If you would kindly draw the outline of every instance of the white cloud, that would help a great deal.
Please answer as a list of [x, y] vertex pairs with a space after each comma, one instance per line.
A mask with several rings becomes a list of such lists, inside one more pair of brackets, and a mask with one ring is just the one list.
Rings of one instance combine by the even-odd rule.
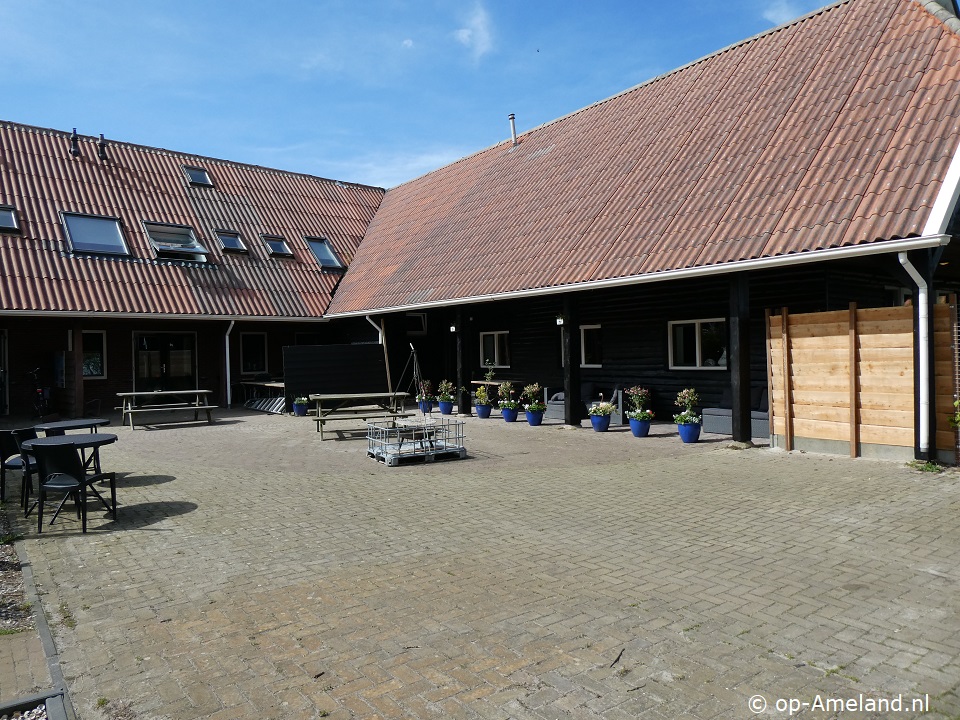
[[803, 14], [803, 10], [797, 7], [795, 2], [791, 0], [772, 0], [761, 14], [766, 20], [775, 25], [780, 25], [796, 18]]
[[403, 48], [411, 48], [414, 46], [414, 42], [412, 39], [408, 38], [403, 40], [401, 44]]
[[483, 5], [478, 2], [474, 7], [465, 27], [457, 29], [454, 34], [455, 39], [469, 49], [474, 60], [478, 60], [492, 49], [492, 38], [490, 17]]

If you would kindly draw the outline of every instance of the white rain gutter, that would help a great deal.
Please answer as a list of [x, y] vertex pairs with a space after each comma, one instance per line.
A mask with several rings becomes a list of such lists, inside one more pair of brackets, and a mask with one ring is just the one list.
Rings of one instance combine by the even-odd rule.
[[[950, 236], [941, 232], [924, 236], [813, 251], [807, 251], [778, 256], [658, 272], [646, 274], [499, 293], [369, 309], [324, 315], [326, 319], [363, 316], [368, 317], [371, 312], [386, 313], [455, 306], [465, 304], [554, 295], [564, 293], [629, 286], [726, 274], [743, 271], [780, 268], [794, 265], [930, 248], [949, 244]], [[960, 163], [956, 171], [960, 179]]]
[[235, 321], [231, 320], [225, 334], [225, 346], [226, 388], [226, 403], [229, 410], [232, 406], [232, 387], [231, 376], [230, 335], [235, 325]]
[[930, 390], [929, 386], [930, 368], [928, 285], [922, 276], [911, 262], [905, 252], [900, 252], [898, 257], [901, 264], [916, 284], [918, 288], [917, 300], [918, 320], [918, 339], [919, 371], [918, 375], [919, 391], [919, 447], [921, 454], [929, 453], [930, 441], [929, 412], [930, 402]]
[[378, 336], [378, 344], [383, 345], [383, 334], [380, 327], [377, 323], [373, 321], [369, 314], [364, 316], [367, 322], [373, 326], [377, 330]]

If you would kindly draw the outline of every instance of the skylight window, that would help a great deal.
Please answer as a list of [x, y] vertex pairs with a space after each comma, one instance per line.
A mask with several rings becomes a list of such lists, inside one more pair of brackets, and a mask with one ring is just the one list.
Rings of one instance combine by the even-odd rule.
[[19, 233], [20, 229], [15, 208], [11, 206], [6, 206], [0, 205], [0, 231], [11, 233]]
[[62, 218], [70, 245], [73, 252], [124, 255], [130, 255], [125, 242], [118, 218], [114, 217], [86, 215], [66, 212], [61, 212]]
[[326, 238], [316, 237], [306, 237], [305, 240], [322, 267], [329, 269], [341, 270], [345, 267]]
[[194, 186], [213, 187], [213, 184], [207, 171], [202, 168], [191, 166], [182, 166], [190, 184]]
[[262, 238], [267, 246], [272, 256], [289, 257], [293, 256], [292, 252], [282, 236], [264, 234]]
[[199, 242], [192, 228], [188, 226], [148, 222], [143, 222], [144, 227], [158, 257], [169, 257], [203, 262], [208, 251]]
[[223, 230], [217, 230], [215, 233], [217, 238], [220, 243], [223, 250], [231, 252], [246, 253], [247, 249], [239, 232]]

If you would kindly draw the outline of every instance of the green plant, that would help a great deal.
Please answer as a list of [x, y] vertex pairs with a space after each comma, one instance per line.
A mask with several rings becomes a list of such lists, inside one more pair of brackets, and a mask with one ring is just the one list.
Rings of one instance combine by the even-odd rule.
[[521, 400], [526, 400], [524, 406], [525, 410], [532, 412], [544, 412], [546, 409], [546, 405], [543, 401], [543, 387], [538, 383], [533, 383], [524, 387], [521, 396]]
[[588, 409], [588, 414], [593, 415], [604, 416], [611, 415], [615, 409], [615, 406], [609, 402], [602, 401], [595, 404]]
[[513, 398], [515, 391], [512, 382], [508, 381], [504, 381], [498, 386], [499, 406], [502, 409], [517, 409], [520, 403]]
[[655, 416], [654, 412], [652, 410], [638, 409], [627, 411], [626, 415], [629, 419], [633, 419], [641, 421], [646, 421], [648, 422], [653, 420]]
[[421, 380], [419, 384], [418, 393], [415, 399], [419, 402], [431, 402], [435, 399], [433, 393], [432, 382], [429, 380]]
[[294, 398], [293, 403], [296, 404], [301, 404], [305, 405], [309, 404], [309, 397], [301, 396]]
[[955, 409], [954, 414], [948, 417], [949, 424], [955, 428], [960, 428], [960, 399], [956, 399], [953, 404]]
[[647, 389], [640, 386], [633, 386], [624, 391], [630, 403], [632, 409], [637, 411], [642, 410], [650, 404], [651, 400], [651, 392]]
[[489, 405], [490, 401], [488, 393], [486, 386], [481, 386], [475, 391], [475, 401], [477, 405]]
[[925, 472], [940, 473], [944, 471], [944, 467], [937, 462], [929, 460], [925, 461], [921, 460], [914, 460], [907, 463], [907, 466], [920, 472]]
[[494, 379], [494, 368], [493, 364], [489, 359], [484, 363], [487, 370], [484, 377], [485, 381], [489, 383], [492, 383]]
[[438, 391], [437, 399], [442, 402], [452, 402], [454, 399], [454, 385], [451, 381], [444, 379], [438, 384], [437, 393]]
[[693, 410], [693, 406], [699, 403], [700, 399], [698, 394], [694, 388], [685, 388], [678, 393], [675, 402], [676, 406], [684, 408], [682, 412], [675, 414], [673, 419], [676, 424], [701, 424], [701, 418]]

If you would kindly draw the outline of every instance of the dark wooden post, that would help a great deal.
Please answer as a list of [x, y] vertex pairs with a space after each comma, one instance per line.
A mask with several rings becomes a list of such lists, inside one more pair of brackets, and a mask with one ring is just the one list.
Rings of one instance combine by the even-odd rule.
[[566, 295], [563, 302], [562, 351], [564, 375], [564, 424], [579, 426], [582, 418], [582, 402], [580, 396], [580, 359], [581, 355], [579, 326], [576, 304], [571, 296]]
[[[74, 325], [72, 344], [73, 348], [72, 359], [66, 357], [67, 365], [64, 374], [73, 372], [72, 382], [74, 389], [73, 407], [66, 410], [66, 414], [71, 417], [82, 417], [85, 403], [83, 372], [83, 334], [81, 325]], [[70, 381], [65, 378], [65, 384]], [[103, 351], [106, 352], [106, 346]]]
[[728, 359], [731, 376], [732, 415], [732, 436], [734, 441], [749, 442], [752, 438], [751, 430], [749, 320], [749, 283], [746, 273], [736, 273], [730, 279], [729, 336], [729, 345]]
[[458, 408], [458, 415], [463, 416], [469, 416], [471, 413], [471, 397], [469, 392], [465, 387], [466, 379], [464, 371], [464, 344], [463, 339], [465, 330], [463, 326], [463, 315], [462, 308], [458, 307], [456, 311], [455, 321], [456, 335], [456, 379], [457, 389], [456, 393]]

